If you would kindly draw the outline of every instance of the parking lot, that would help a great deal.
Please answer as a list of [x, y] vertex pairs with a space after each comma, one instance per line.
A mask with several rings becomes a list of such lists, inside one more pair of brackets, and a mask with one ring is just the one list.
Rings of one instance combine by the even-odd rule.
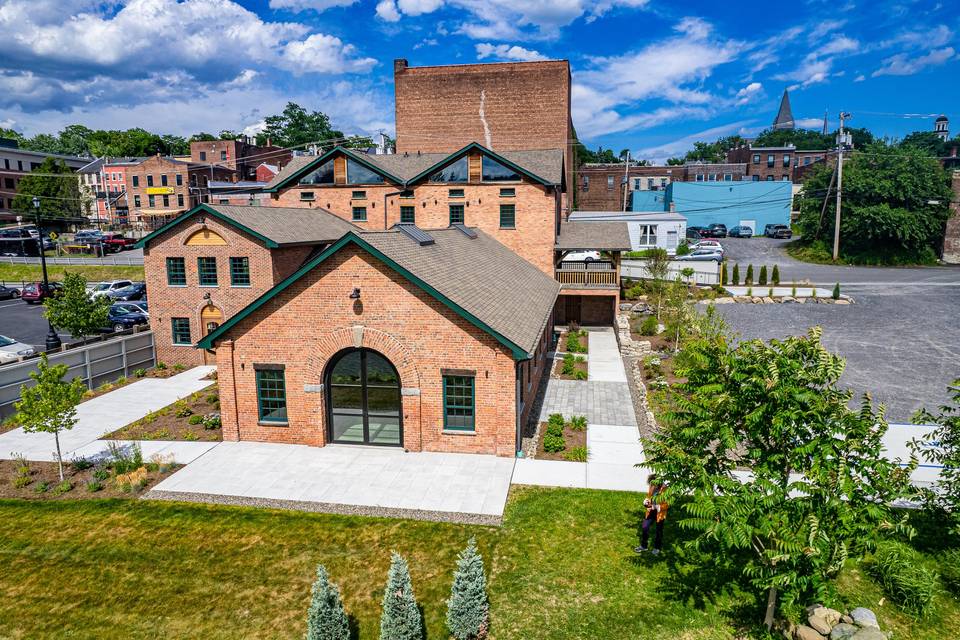
[[[9, 337], [38, 348], [43, 348], [48, 330], [48, 325], [43, 315], [44, 308], [41, 304], [33, 305], [28, 305], [20, 299], [0, 301], [0, 334]], [[66, 332], [59, 332], [62, 341], [70, 338], [70, 334]]]
[[814, 265], [798, 262], [787, 256], [783, 248], [785, 241], [753, 238], [722, 240], [729, 260], [740, 263], [742, 275], [746, 264], [780, 266], [781, 282], [806, 279], [826, 286], [840, 281], [843, 292], [853, 297], [855, 303], [849, 306], [821, 304], [730, 304], [717, 307], [733, 329], [746, 339], [768, 339], [803, 334], [812, 326], [822, 325], [824, 345], [848, 359], [841, 382], [858, 393], [866, 391], [887, 406], [887, 419], [893, 422], [909, 421], [914, 412], [921, 407], [934, 408], [949, 398], [945, 387], [960, 374], [960, 267], [885, 268]]

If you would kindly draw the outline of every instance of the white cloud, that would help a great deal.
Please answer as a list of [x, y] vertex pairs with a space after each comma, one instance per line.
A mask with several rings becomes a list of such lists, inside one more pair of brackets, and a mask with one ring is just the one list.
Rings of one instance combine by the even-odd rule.
[[866, 77], [864, 76], [866, 75], [860, 74], [854, 79], [854, 82], [861, 82], [865, 81]]
[[481, 60], [490, 57], [502, 60], [523, 61], [547, 60], [548, 58], [537, 51], [528, 49], [515, 45], [511, 46], [506, 44], [494, 45], [490, 43], [478, 43], [476, 46], [477, 58]]
[[896, 46], [907, 48], [938, 48], [948, 44], [953, 40], [954, 32], [945, 25], [941, 24], [930, 28], [917, 29], [903, 32], [891, 38], [878, 43], [878, 48], [888, 48]]
[[759, 72], [769, 66], [777, 63], [786, 46], [795, 41], [804, 31], [803, 27], [796, 26], [787, 29], [754, 45], [752, 51], [746, 56], [751, 65], [751, 75]]
[[954, 58], [956, 52], [951, 46], [930, 51], [927, 55], [911, 58], [905, 53], [900, 53], [888, 58], [884, 59], [880, 68], [873, 72], [872, 77], [887, 75], [903, 76], [916, 74], [928, 67], [941, 65]]
[[308, 72], [329, 73], [360, 72], [369, 70], [378, 63], [374, 58], [355, 58], [356, 48], [352, 45], [344, 44], [338, 37], [322, 34], [312, 34], [302, 41], [295, 41], [287, 44], [284, 50], [282, 66], [296, 74]]
[[414, 51], [424, 47], [434, 46], [438, 46], [438, 41], [434, 38], [426, 38], [413, 46]]
[[860, 48], [860, 44], [857, 40], [844, 36], [834, 36], [829, 42], [817, 48], [817, 54], [821, 56], [826, 56], [844, 53], [856, 52]]
[[749, 103], [755, 100], [763, 94], [763, 88], [761, 83], [757, 82], [752, 82], [736, 92], [736, 105], [741, 106]]
[[388, 22], [396, 22], [400, 20], [401, 16], [394, 1], [395, 0], [383, 0], [376, 5], [376, 15], [381, 19]]
[[812, 28], [809, 33], [808, 38], [810, 42], [814, 42], [826, 35], [841, 28], [846, 24], [846, 20], [824, 20]]
[[814, 129], [821, 129], [823, 126], [823, 118], [801, 118], [795, 120], [794, 123], [797, 127], [803, 128]]
[[331, 8], [340, 7], [346, 7], [355, 4], [358, 0], [270, 0], [269, 5], [271, 9], [284, 9], [296, 12], [311, 10], [321, 12]]

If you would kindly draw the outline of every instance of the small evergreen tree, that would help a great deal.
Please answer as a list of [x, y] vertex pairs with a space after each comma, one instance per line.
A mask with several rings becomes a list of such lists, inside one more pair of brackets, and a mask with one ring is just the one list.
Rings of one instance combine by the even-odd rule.
[[760, 269], [759, 276], [758, 284], [762, 286], [767, 286], [767, 270], [766, 265], [762, 265]]
[[734, 265], [732, 276], [733, 279], [731, 283], [735, 286], [739, 285], [740, 282], [739, 265], [738, 263]]
[[774, 264], [772, 271], [771, 279], [774, 286], [779, 286], [780, 282], [780, 275], [778, 265]]
[[397, 553], [393, 552], [383, 599], [383, 610], [381, 620], [381, 629], [380, 640], [421, 640], [423, 636], [423, 628], [420, 613], [415, 599], [408, 565], [405, 559]]
[[747, 269], [746, 274], [744, 281], [744, 284], [749, 285], [753, 285], [753, 264], [749, 264]]
[[834, 288], [833, 289], [832, 294], [832, 298], [837, 301], [840, 297], [840, 287], [839, 283], [836, 283]]
[[720, 285], [724, 286], [729, 282], [728, 275], [728, 265], [727, 261], [723, 261], [721, 270], [720, 275]]
[[457, 567], [451, 591], [451, 595], [448, 600], [447, 625], [451, 635], [458, 640], [481, 640], [487, 636], [489, 624], [489, 605], [486, 589], [486, 580], [482, 558], [477, 550], [475, 539], [471, 537], [467, 546], [458, 556]]
[[308, 612], [306, 640], [350, 640], [350, 633], [348, 619], [341, 600], [339, 588], [329, 580], [329, 576], [323, 564], [317, 566], [317, 577], [312, 587], [310, 606]]

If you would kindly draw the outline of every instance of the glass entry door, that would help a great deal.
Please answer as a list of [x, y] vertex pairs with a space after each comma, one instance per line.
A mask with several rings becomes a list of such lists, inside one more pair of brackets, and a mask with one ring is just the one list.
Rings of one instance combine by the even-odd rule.
[[350, 444], [363, 444], [387, 446], [402, 446], [400, 379], [395, 368], [388, 360], [378, 353], [367, 349], [353, 349], [340, 353], [330, 365], [327, 381], [327, 396], [329, 437], [332, 442]]

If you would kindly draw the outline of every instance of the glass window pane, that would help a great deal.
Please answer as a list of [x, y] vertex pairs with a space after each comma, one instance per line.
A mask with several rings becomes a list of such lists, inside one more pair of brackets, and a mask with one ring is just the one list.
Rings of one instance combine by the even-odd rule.
[[328, 160], [312, 172], [300, 179], [299, 184], [313, 185], [318, 184], [334, 184], [334, 165], [333, 160]]
[[474, 430], [474, 378], [469, 376], [444, 376], [443, 380], [444, 388], [444, 428], [452, 430]]
[[190, 325], [189, 318], [171, 318], [172, 338], [173, 344], [191, 344]]
[[395, 417], [379, 416], [370, 416], [368, 419], [369, 437], [369, 443], [376, 444], [395, 445], [400, 444], [400, 431], [399, 416]]
[[212, 257], [198, 257], [198, 272], [199, 284], [202, 286], [216, 286], [218, 283], [217, 277], [216, 258]]
[[395, 387], [399, 386], [399, 381], [396, 373], [392, 365], [384, 358], [378, 354], [373, 352], [367, 352], [366, 357], [366, 366], [367, 380], [368, 384], [382, 386], [391, 386]]
[[331, 384], [344, 384], [361, 385], [360, 351], [352, 351], [342, 356], [337, 362], [331, 374]]
[[500, 228], [515, 228], [515, 205], [500, 205]]
[[520, 175], [515, 171], [509, 168], [497, 161], [483, 155], [482, 160], [482, 181], [520, 181]]
[[166, 259], [168, 284], [171, 285], [186, 285], [185, 259], [181, 257], [171, 257]]
[[400, 206], [400, 222], [402, 223], [415, 224], [415, 214], [416, 208], [412, 206]]
[[379, 184], [384, 182], [384, 177], [352, 159], [347, 158], [347, 184]]
[[335, 411], [347, 412], [350, 413], [362, 411], [362, 387], [358, 386], [349, 386], [331, 385], [331, 408]]
[[359, 414], [355, 415], [335, 414], [332, 415], [332, 422], [333, 440], [339, 442], [357, 442], [361, 443], [364, 441], [363, 432], [363, 417]]
[[352, 221], [367, 221], [367, 212], [366, 207], [352, 207]]
[[469, 169], [468, 161], [467, 157], [463, 157], [430, 176], [429, 181], [432, 182], [454, 183], [459, 182], [467, 182]]
[[399, 390], [395, 387], [391, 388], [385, 387], [367, 387], [367, 410], [369, 414], [392, 415], [399, 415], [400, 409], [400, 397]]
[[449, 205], [450, 215], [450, 224], [463, 224], [465, 220], [464, 215], [464, 205]]
[[287, 419], [284, 372], [280, 370], [261, 370], [256, 371], [259, 414], [259, 420], [267, 422], [285, 422]]
[[250, 286], [249, 258], [244, 257], [231, 257], [230, 260], [231, 285], [236, 286]]

